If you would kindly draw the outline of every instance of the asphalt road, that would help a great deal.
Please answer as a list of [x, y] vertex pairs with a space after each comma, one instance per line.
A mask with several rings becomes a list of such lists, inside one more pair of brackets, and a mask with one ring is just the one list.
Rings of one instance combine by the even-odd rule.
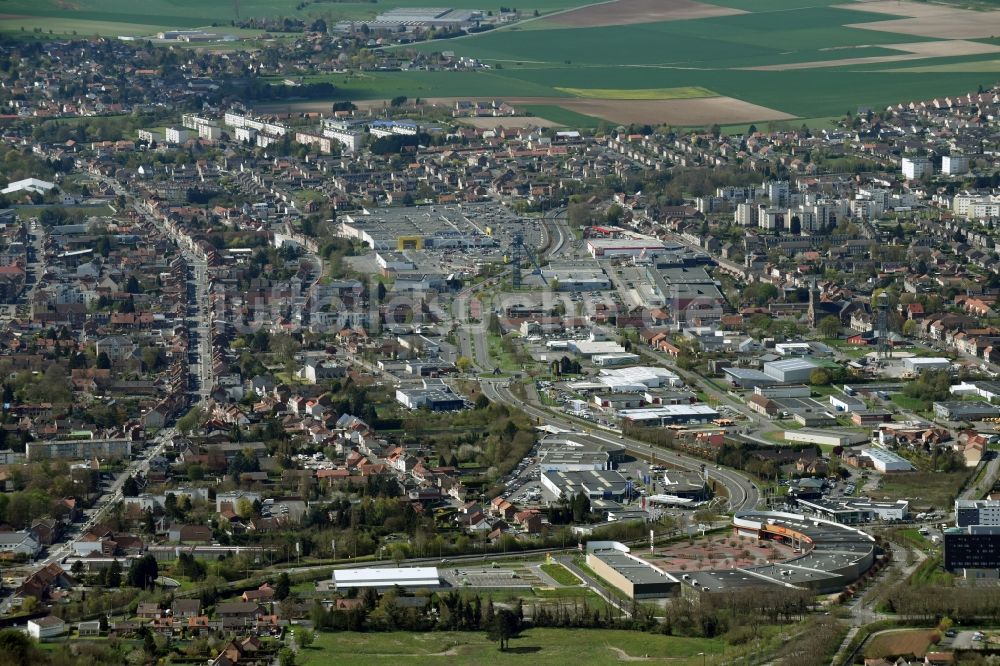
[[[545, 424], [551, 425], [577, 433], [581, 439], [599, 443], [611, 443], [624, 445], [627, 451], [648, 460], [654, 453], [657, 459], [679, 468], [698, 472], [706, 463], [699, 459], [652, 446], [643, 442], [609, 432], [598, 431], [596, 427], [592, 432], [580, 433], [579, 425], [550, 411], [526, 403], [512, 394], [506, 386], [506, 380], [496, 380], [482, 379], [481, 384], [484, 393], [490, 400], [504, 403], [516, 407]], [[730, 507], [732, 511], [751, 510], [755, 508], [760, 498], [759, 490], [754, 483], [744, 476], [730, 469], [714, 469], [708, 464], [706, 470], [709, 479], [717, 481], [725, 487], [730, 500]]]

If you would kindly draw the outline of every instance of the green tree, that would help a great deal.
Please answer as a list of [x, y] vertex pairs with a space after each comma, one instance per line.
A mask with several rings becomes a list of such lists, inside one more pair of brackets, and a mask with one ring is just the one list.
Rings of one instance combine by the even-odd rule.
[[275, 599], [279, 601], [283, 600], [289, 596], [291, 585], [289, 576], [286, 572], [282, 572], [277, 579], [275, 586]]
[[192, 408], [183, 416], [177, 420], [176, 425], [177, 429], [183, 434], [187, 435], [200, 426], [203, 421], [205, 416], [205, 412], [203, 408], [197, 406]]
[[305, 627], [296, 627], [295, 636], [296, 641], [301, 648], [307, 648], [312, 645], [315, 639], [315, 635], [313, 631]]
[[253, 504], [248, 498], [244, 497], [237, 500], [236, 513], [242, 518], [250, 518], [253, 514]]
[[[46, 658], [37, 646], [34, 640], [22, 631], [15, 629], [5, 629], [0, 632], [0, 663], [11, 666], [31, 666], [46, 663]], [[27, 597], [33, 599], [35, 597]]]
[[122, 578], [122, 567], [116, 558], [112, 563], [107, 571], [106, 582], [106, 586], [110, 588], [117, 588], [121, 586]]
[[829, 315], [818, 322], [817, 327], [819, 331], [825, 338], [830, 339], [838, 337], [841, 329], [841, 323], [839, 319], [833, 315]]
[[831, 383], [831, 377], [828, 371], [822, 368], [815, 368], [810, 374], [810, 384], [817, 386], [825, 386]]
[[155, 579], [159, 576], [158, 565], [154, 556], [150, 555], [146, 555], [133, 562], [128, 573], [128, 583], [130, 586], [142, 589], [152, 589]]
[[509, 639], [517, 637], [520, 631], [520, 624], [515, 613], [507, 609], [501, 609], [494, 617], [487, 627], [487, 634], [490, 640], [498, 641], [500, 650], [502, 651], [509, 647]]

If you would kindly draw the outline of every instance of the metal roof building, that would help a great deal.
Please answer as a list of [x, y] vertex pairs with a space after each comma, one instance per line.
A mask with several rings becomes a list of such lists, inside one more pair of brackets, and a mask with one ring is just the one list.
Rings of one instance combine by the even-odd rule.
[[763, 373], [781, 383], [808, 383], [812, 372], [818, 367], [816, 363], [806, 358], [797, 358], [784, 360], [768, 362], [763, 364]]
[[442, 586], [437, 567], [409, 567], [407, 568], [373, 568], [351, 569], [334, 569], [333, 574], [333, 582], [337, 590], [357, 588], [374, 588], [380, 590], [392, 588], [397, 586], [405, 588], [436, 588]]

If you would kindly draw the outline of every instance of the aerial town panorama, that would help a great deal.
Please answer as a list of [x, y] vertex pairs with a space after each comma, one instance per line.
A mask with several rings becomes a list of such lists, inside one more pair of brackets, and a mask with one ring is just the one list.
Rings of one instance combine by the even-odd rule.
[[494, 6], [475, 0], [431, 7], [418, 0], [3, 0], [0, 20], [0, 666], [602, 665], [635, 662], [667, 666], [987, 666], [1000, 664], [1000, 2], [993, 0], [538, 0], [529, 6]]

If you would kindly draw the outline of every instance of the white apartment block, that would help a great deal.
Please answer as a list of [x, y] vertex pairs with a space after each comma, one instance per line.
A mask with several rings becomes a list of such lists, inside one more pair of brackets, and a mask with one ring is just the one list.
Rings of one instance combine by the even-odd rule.
[[220, 139], [222, 134], [221, 128], [216, 125], [200, 125], [197, 129], [200, 138], [214, 141]]
[[933, 165], [927, 157], [914, 157], [904, 157], [901, 161], [901, 167], [903, 176], [908, 180], [916, 180], [921, 178], [926, 174], [933, 174]]
[[365, 138], [364, 133], [353, 129], [342, 129], [324, 126], [323, 129], [323, 136], [336, 140], [340, 145], [344, 147], [344, 151], [350, 153], [356, 152], [364, 142]]
[[735, 213], [735, 222], [742, 226], [757, 226], [759, 222], [759, 218], [761, 205], [753, 202], [745, 202], [737, 205]]
[[969, 158], [963, 155], [942, 156], [942, 163], [941, 172], [946, 175], [961, 175], [969, 172]]
[[304, 145], [317, 145], [321, 153], [328, 154], [332, 152], [333, 146], [331, 138], [315, 134], [304, 132], [297, 132], [295, 136], [295, 141]]
[[182, 128], [170, 127], [165, 130], [165, 138], [168, 143], [178, 144], [186, 142], [189, 137], [189, 130]]
[[955, 196], [952, 201], [952, 210], [957, 215], [966, 217], [972, 219], [980, 219], [1000, 216], [1000, 196], [992, 195], [976, 195], [968, 193], [963, 193]]
[[789, 194], [789, 181], [771, 181], [766, 184], [767, 196], [773, 206], [782, 206], [787, 205]]

